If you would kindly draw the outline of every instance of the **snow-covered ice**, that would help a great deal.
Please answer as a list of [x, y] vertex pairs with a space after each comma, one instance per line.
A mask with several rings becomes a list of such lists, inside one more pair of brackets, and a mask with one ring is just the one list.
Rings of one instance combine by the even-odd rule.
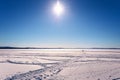
[[[34, 49], [32, 50], [0, 50], [0, 78], [2, 80], [5, 78], [5, 80], [120, 80], [120, 50], [98, 49], [84, 49], [84, 52], [83, 49], [41, 49]], [[2, 77], [1, 76], [4, 76], [4, 78]]]
[[39, 69], [43, 67], [36, 65], [24, 65], [18, 64], [4, 63], [0, 63], [0, 80], [4, 79], [6, 77], [10, 77], [8, 76], [14, 75], [19, 73], [20, 74], [22, 72], [27, 72], [33, 70]]

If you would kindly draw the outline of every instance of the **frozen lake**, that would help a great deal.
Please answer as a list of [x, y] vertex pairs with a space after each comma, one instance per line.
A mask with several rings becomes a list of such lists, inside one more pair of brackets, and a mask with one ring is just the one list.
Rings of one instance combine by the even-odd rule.
[[[120, 50], [116, 49], [115, 50], [113, 49], [1, 49], [0, 52], [0, 80], [2, 80], [8, 77], [14, 76], [10, 79], [14, 80], [20, 80], [31, 79], [33, 78], [37, 80], [38, 78], [42, 80], [50, 80], [48, 79], [57, 80], [96, 80], [100, 78], [100, 79], [105, 80], [114, 80], [112, 79], [119, 80], [119, 79], [120, 76], [118, 76], [120, 72]], [[100, 76], [98, 74], [105, 74]], [[73, 72], [74, 74], [70, 73]], [[117, 70], [117, 71], [115, 70], [116, 68]], [[15, 75], [16, 73], [17, 75], [17, 76]], [[81, 75], [81, 76], [78, 75], [82, 74]], [[8, 80], [10, 80], [9, 79], [5, 79]], [[92, 76], [91, 74], [92, 72]], [[111, 77], [108, 77], [109, 76]]]
[[41, 66], [35, 65], [28, 65], [22, 64], [24, 65], [18, 64], [4, 63], [0, 63], [0, 80], [1, 80], [7, 77], [15, 74], [20, 73], [31, 71], [36, 70], [42, 68]]

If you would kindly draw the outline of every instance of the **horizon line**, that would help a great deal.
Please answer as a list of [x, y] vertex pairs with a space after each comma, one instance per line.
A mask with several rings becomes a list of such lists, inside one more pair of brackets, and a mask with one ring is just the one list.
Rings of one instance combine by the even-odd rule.
[[16, 46], [18, 47], [8, 46], [0, 46], [0, 49], [120, 49], [119, 47], [85, 47], [87, 48], [83, 47], [22, 47], [18, 46], [20, 47]]

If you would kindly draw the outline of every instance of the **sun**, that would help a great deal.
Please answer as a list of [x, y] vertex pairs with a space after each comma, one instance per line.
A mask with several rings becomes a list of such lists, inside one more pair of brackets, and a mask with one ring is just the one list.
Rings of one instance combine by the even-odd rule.
[[63, 6], [58, 0], [57, 3], [54, 5], [53, 10], [54, 14], [57, 16], [59, 16], [63, 14], [64, 10]]

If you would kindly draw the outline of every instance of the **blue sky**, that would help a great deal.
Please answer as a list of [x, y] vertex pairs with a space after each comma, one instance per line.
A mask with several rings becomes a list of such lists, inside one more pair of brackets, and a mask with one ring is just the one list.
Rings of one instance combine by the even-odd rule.
[[0, 46], [28, 46], [49, 47], [120, 47], [120, 0], [60, 0], [61, 4], [63, 4], [65, 9], [65, 13], [58, 18], [54, 15], [54, 14], [52, 10], [53, 6], [56, 2], [58, 0], [0, 0]]

